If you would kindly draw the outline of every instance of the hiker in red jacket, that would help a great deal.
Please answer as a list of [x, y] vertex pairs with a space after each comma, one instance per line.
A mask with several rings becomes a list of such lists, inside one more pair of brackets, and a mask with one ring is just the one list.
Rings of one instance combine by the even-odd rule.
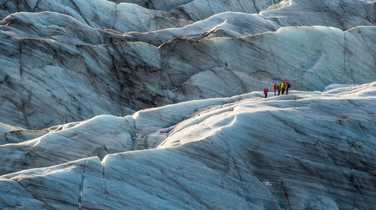
[[268, 96], [269, 88], [264, 88], [264, 97], [267, 98]]

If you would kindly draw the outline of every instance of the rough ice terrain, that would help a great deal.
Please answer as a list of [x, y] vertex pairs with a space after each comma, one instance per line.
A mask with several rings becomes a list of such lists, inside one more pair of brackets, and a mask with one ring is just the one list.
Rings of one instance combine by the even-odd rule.
[[[17, 0], [0, 0], [0, 209], [133, 209], [298, 210], [376, 210], [376, 0]], [[292, 85], [291, 95], [263, 98], [260, 90], [270, 86], [272, 81], [288, 79]]]
[[195, 99], [232, 96], [259, 89], [274, 79], [290, 79], [297, 90], [320, 90], [333, 83], [362, 83], [376, 80], [375, 34], [376, 8], [374, 1], [351, 0], [319, 1], [295, 0], [278, 2], [270, 0], [240, 1], [185, 0], [177, 1], [136, 1], [78, 0], [74, 1], [58, 0], [1, 1], [0, 8], [0, 59], [1, 68], [0, 75], [0, 122], [33, 130], [59, 124], [82, 120], [102, 114], [126, 115], [140, 109]]
[[[331, 87], [325, 92], [304, 92], [294, 91], [290, 96], [280, 96], [262, 99], [259, 92], [228, 98], [222, 98], [193, 101], [140, 111], [131, 116], [122, 117], [102, 116], [86, 121], [51, 129], [49, 133], [31, 140], [15, 144], [5, 144], [0, 147], [2, 156], [1, 172], [19, 171], [0, 177], [0, 209], [20, 208], [33, 209], [268, 209], [315, 209], [371, 210], [376, 208], [376, 176], [375, 172], [376, 154], [376, 82], [359, 86]], [[98, 147], [115, 154], [103, 156]], [[68, 159], [73, 159], [85, 158], [66, 163]], [[46, 168], [32, 169], [40, 166], [51, 166]], [[128, 152], [116, 153], [119, 149]]]

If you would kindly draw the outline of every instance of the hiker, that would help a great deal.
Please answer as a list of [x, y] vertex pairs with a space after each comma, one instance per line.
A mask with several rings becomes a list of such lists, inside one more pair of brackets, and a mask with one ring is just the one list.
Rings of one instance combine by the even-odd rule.
[[272, 87], [274, 94], [274, 96], [276, 96], [278, 91], [278, 85], [275, 81], [273, 84], [273, 89]]
[[285, 88], [285, 82], [281, 82], [280, 85], [281, 94], [284, 95], [285, 91], [286, 86]]
[[267, 98], [268, 96], [269, 88], [265, 87], [267, 88], [264, 88], [264, 97]]
[[277, 89], [278, 95], [281, 95], [281, 86], [280, 88], [279, 84], [275, 84], [277, 85]]
[[286, 95], [288, 95], [289, 89], [291, 86], [288, 80], [285, 80], [285, 83]]

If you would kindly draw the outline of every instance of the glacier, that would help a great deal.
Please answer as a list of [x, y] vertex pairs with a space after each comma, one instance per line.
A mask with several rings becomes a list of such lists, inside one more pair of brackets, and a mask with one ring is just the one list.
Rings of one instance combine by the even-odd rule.
[[[376, 128], [376, 0], [89, 0], [0, 0], [0, 209], [217, 209], [304, 210], [374, 210], [376, 206]], [[276, 80], [289, 80], [293, 88], [288, 95], [263, 97], [262, 89], [270, 86]]]

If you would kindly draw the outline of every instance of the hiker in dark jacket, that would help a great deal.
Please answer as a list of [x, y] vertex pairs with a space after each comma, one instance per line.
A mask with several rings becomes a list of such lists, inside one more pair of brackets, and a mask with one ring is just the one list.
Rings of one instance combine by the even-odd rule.
[[268, 96], [269, 88], [264, 88], [264, 97], [267, 98]]
[[288, 95], [289, 89], [291, 86], [289, 81], [287, 80], [285, 80], [285, 86], [286, 92], [285, 90], [286, 94], [287, 95]]
[[278, 89], [278, 85], [275, 81], [275, 83], [273, 83], [273, 88], [274, 96], [276, 96], [279, 88]]

